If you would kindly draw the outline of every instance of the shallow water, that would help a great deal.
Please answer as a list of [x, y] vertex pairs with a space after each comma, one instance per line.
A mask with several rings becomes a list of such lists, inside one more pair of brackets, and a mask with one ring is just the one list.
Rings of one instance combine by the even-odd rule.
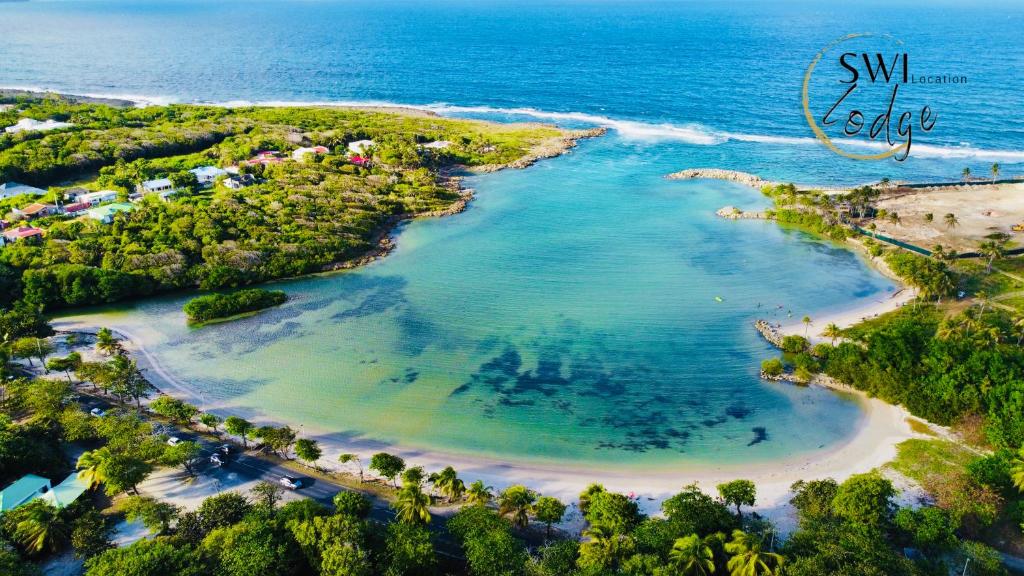
[[571, 154], [530, 168], [471, 178], [479, 197], [463, 215], [406, 224], [393, 255], [357, 271], [279, 283], [292, 299], [282, 308], [226, 324], [189, 329], [180, 310], [184, 298], [165, 298], [130, 306], [131, 312], [100, 319], [142, 337], [164, 368], [199, 391], [210, 406], [255, 409], [268, 417], [333, 432], [413, 447], [518, 460], [549, 460], [563, 463], [668, 466], [711, 460], [721, 463], [767, 460], [826, 447], [849, 436], [862, 416], [854, 401], [825, 391], [759, 381], [758, 363], [775, 352], [753, 331], [752, 322], [759, 315], [786, 321], [857, 301], [884, 298], [894, 286], [845, 249], [765, 222], [719, 220], [713, 212], [723, 204], [765, 205], [759, 192], [732, 183], [667, 181], [662, 177], [680, 162], [672, 145], [638, 148], [614, 136], [585, 143]]
[[[155, 101], [374, 101], [428, 105], [444, 113], [523, 121], [522, 108], [562, 125], [607, 125], [612, 132], [568, 155], [530, 168], [473, 178], [479, 198], [459, 216], [414, 222], [402, 228], [396, 253], [362, 270], [279, 283], [293, 298], [284, 307], [230, 323], [191, 330], [180, 311], [185, 296], [165, 297], [96, 314], [95, 319], [139, 335], [165, 368], [200, 393], [203, 405], [306, 425], [339, 438], [353, 437], [512, 460], [653, 467], [692, 463], [765, 461], [833, 446], [849, 436], [862, 417], [853, 401], [826, 391], [760, 382], [758, 362], [774, 353], [750, 326], [757, 316], [786, 320], [885, 297], [894, 287], [847, 250], [765, 222], [717, 220], [713, 211], [728, 203], [751, 209], [766, 202], [756, 191], [724, 182], [671, 182], [661, 176], [684, 168], [710, 166], [754, 172], [770, 179], [827, 184], [954, 178], [967, 166], [980, 176], [997, 160], [1007, 175], [1024, 171], [1024, 119], [1020, 115], [1024, 9], [1019, 2], [954, 3], [680, 2], [535, 1], [361, 2], [334, 0], [255, 3], [238, 0], [35, 0], [0, 4], [0, 86], [45, 87], [80, 93], [136, 95]], [[967, 85], [912, 86], [901, 105], [930, 104], [940, 118], [933, 133], [919, 136], [908, 162], [855, 162], [831, 153], [812, 138], [799, 105], [802, 74], [817, 51], [831, 40], [854, 32], [889, 33], [903, 41], [915, 73], [967, 75]], [[836, 86], [836, 68], [817, 80]]]

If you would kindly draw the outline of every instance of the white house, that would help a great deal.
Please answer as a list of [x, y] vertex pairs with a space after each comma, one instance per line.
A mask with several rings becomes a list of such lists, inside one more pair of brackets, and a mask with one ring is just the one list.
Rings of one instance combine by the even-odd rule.
[[233, 175], [222, 181], [224, 186], [230, 189], [237, 190], [256, 184], [257, 182], [256, 178], [250, 174], [240, 174], [236, 175]]
[[8, 133], [16, 133], [26, 131], [42, 131], [66, 128], [74, 124], [55, 121], [51, 119], [42, 122], [31, 118], [23, 118], [14, 125], [6, 127], [5, 130]]
[[118, 193], [112, 190], [101, 190], [101, 191], [79, 194], [76, 199], [77, 202], [82, 203], [87, 203], [92, 206], [96, 206], [103, 203], [113, 201], [117, 199]]
[[163, 178], [161, 179], [157, 179], [145, 181], [137, 186], [137, 190], [143, 194], [160, 193], [168, 192], [174, 190], [174, 186], [168, 178]]
[[366, 150], [375, 146], [375, 142], [372, 140], [358, 140], [360, 141], [355, 141], [348, 144], [348, 148], [351, 153], [356, 154], [364, 154]]
[[226, 170], [212, 166], [202, 166], [188, 171], [196, 176], [200, 186], [205, 186], [212, 185], [219, 176], [225, 175], [229, 174]]
[[314, 147], [301, 147], [292, 152], [292, 156], [293, 160], [300, 162], [305, 160], [306, 156], [311, 154], [316, 155], [329, 153], [329, 148], [322, 146], [316, 146]]
[[42, 189], [15, 182], [9, 182], [0, 184], [0, 200], [3, 200], [27, 194], [42, 195], [46, 194], [48, 192]]

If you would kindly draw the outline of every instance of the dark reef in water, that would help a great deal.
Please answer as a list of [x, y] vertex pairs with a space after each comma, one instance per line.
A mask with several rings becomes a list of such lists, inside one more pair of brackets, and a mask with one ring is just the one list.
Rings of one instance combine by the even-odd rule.
[[752, 446], [768, 440], [768, 434], [765, 427], [755, 427], [751, 429], [754, 434], [754, 438], [746, 446]]

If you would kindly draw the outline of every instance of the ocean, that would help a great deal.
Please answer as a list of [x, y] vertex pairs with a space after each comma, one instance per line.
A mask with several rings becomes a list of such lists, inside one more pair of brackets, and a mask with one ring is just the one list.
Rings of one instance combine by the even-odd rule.
[[[509, 121], [538, 119], [566, 126], [608, 126], [609, 134], [532, 168], [470, 178], [478, 197], [464, 214], [404, 225], [393, 255], [356, 271], [277, 283], [292, 297], [284, 307], [236, 322], [197, 329], [186, 327], [178, 295], [87, 313], [87, 317], [137, 335], [161, 366], [196, 394], [203, 408], [306, 426], [324, 440], [488, 456], [503, 461], [672, 469], [694, 464], [769, 461], [837, 446], [855, 431], [864, 416], [853, 399], [824, 390], [763, 382], [757, 376], [760, 361], [775, 354], [750, 326], [760, 316], [783, 322], [885, 299], [896, 287], [845, 248], [767, 222], [719, 220], [713, 212], [727, 203], [753, 209], [767, 204], [757, 191], [733, 183], [665, 181], [664, 174], [691, 167], [722, 167], [798, 183], [857, 184], [881, 179], [944, 180], [958, 177], [964, 165], [983, 175], [995, 161], [1011, 176], [1024, 164], [1024, 122], [1021, 118], [1024, 8], [1018, 4], [891, 3], [727, 2], [246, 2], [66, 0], [0, 3], [0, 86], [129, 97], [156, 103], [384, 103], [421, 106], [445, 114]], [[896, 47], [908, 55], [914, 75], [966, 77], [966, 82], [903, 85], [895, 115], [929, 106], [937, 119], [932, 131], [917, 130], [908, 160], [858, 161], [834, 154], [813, 137], [801, 107], [802, 76], [817, 52], [839, 36], [865, 32], [877, 35], [858, 48]], [[813, 78], [813, 113], [824, 114], [846, 70], [832, 62]], [[874, 116], [888, 101], [867, 90], [850, 99]], [[849, 151], [876, 151], [870, 144], [849, 143]]]

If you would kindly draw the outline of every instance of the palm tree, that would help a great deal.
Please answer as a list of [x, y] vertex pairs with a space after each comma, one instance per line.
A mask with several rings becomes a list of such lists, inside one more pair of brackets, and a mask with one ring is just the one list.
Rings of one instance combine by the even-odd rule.
[[812, 321], [810, 317], [805, 315], [802, 319], [802, 321], [805, 325], [805, 338], [807, 337], [810, 324], [812, 323]]
[[29, 554], [37, 554], [45, 550], [52, 552], [57, 552], [68, 539], [67, 527], [61, 517], [58, 509], [43, 500], [37, 499], [19, 510], [16, 517], [18, 521], [15, 525], [13, 532], [14, 540], [20, 544]]
[[944, 217], [944, 221], [946, 225], [949, 229], [955, 228], [959, 223], [957, 218], [955, 214], [951, 213], [947, 213]]
[[783, 562], [783, 557], [779, 554], [763, 551], [763, 537], [737, 529], [732, 532], [732, 540], [724, 546], [726, 550], [731, 556], [727, 564], [731, 576], [776, 576]]
[[929, 223], [931, 223], [932, 222], [934, 218], [934, 214], [930, 212], [924, 215], [924, 220]]
[[825, 328], [822, 333], [823, 336], [830, 338], [833, 346], [834, 346], [837, 339], [842, 336], [842, 331], [838, 325], [834, 323], [829, 323]]
[[[676, 539], [669, 554], [670, 562], [680, 576], [709, 576], [715, 572], [714, 551], [707, 541], [696, 534], [692, 534], [685, 537]], [[708, 540], [714, 537], [709, 536]]]
[[1000, 167], [999, 163], [993, 163], [993, 164], [990, 169], [993, 177], [993, 183], [996, 181], [1000, 172]]
[[1024, 492], [1024, 446], [1019, 450], [1018, 454], [1011, 463], [1011, 478], [1015, 486], [1022, 492]]
[[503, 516], [509, 516], [513, 525], [523, 529], [528, 525], [529, 519], [529, 515], [532, 511], [534, 501], [536, 500], [536, 493], [521, 485], [512, 485], [499, 494], [498, 500], [499, 508], [499, 514]]
[[588, 555], [593, 557], [600, 558], [602, 567], [608, 569], [612, 568], [628, 551], [629, 542], [626, 537], [617, 533], [612, 529], [600, 524], [596, 524], [583, 531], [582, 535], [589, 540], [581, 544], [581, 549], [588, 548], [596, 552]]
[[470, 485], [467, 491], [467, 499], [470, 503], [484, 505], [488, 504], [493, 498], [493, 487], [485, 485], [483, 481], [477, 480]]
[[409, 523], [429, 523], [431, 520], [431, 515], [429, 510], [430, 500], [430, 496], [424, 492], [418, 484], [408, 484], [399, 491], [394, 505], [399, 519], [404, 522]]
[[79, 469], [78, 478], [88, 482], [90, 488], [94, 487], [106, 480], [102, 470], [103, 464], [111, 458], [112, 454], [109, 448], [102, 447], [91, 451], [84, 452], [79, 458], [77, 462], [77, 468]]
[[120, 345], [117, 339], [113, 335], [112, 331], [108, 328], [101, 328], [97, 333], [96, 347], [100, 351], [109, 356], [115, 353], [120, 349]]
[[965, 167], [962, 171], [962, 178], [964, 182], [969, 181], [971, 173], [971, 171], [969, 167]]
[[984, 256], [988, 258], [987, 268], [987, 272], [991, 272], [994, 261], [1003, 258], [1005, 255], [1005, 245], [1002, 243], [995, 240], [990, 240], [979, 244], [979, 252]]
[[338, 458], [339, 462], [343, 464], [347, 464], [353, 462], [357, 464], [359, 471], [360, 483], [363, 483], [364, 479], [363, 467], [362, 467], [360, 458], [356, 454], [352, 453], [343, 453]]
[[428, 477], [428, 481], [450, 502], [461, 497], [465, 491], [465, 486], [463, 481], [458, 478], [456, 470], [452, 466], [448, 466], [440, 472], [433, 473]]

